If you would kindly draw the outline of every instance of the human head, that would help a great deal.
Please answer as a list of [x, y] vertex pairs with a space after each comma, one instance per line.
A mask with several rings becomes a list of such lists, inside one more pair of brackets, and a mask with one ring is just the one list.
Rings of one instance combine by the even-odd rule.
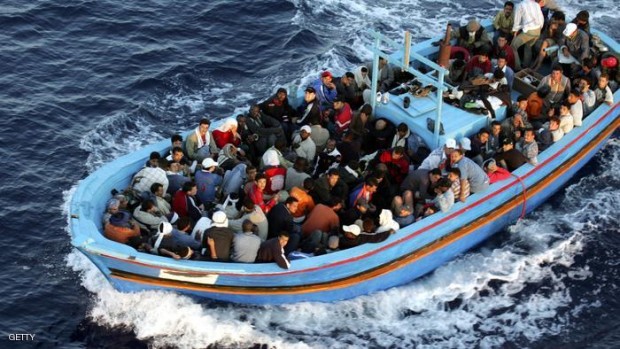
[[177, 222], [177, 229], [184, 232], [189, 231], [191, 228], [192, 223], [190, 218], [186, 216], [184, 217], [180, 217]]
[[549, 129], [550, 131], [554, 131], [558, 129], [560, 124], [560, 121], [558, 117], [557, 116], [553, 116], [549, 118]]
[[310, 191], [314, 189], [315, 185], [315, 181], [311, 177], [307, 177], [309, 178], [304, 179], [303, 184], [303, 189], [307, 191]]
[[570, 114], [570, 106], [571, 106], [569, 102], [568, 101], [564, 101], [564, 102], [560, 104], [560, 116], [566, 115]]
[[341, 110], [344, 106], [345, 101], [343, 97], [342, 96], [338, 96], [334, 98], [333, 102], [333, 106], [334, 110]]
[[141, 204], [141, 210], [145, 212], [156, 210], [156, 208], [155, 203], [151, 200], [143, 200], [143, 202]]
[[480, 26], [479, 22], [475, 19], [470, 19], [466, 27], [467, 31], [471, 34], [474, 33], [480, 29]]
[[283, 88], [279, 88], [276, 93], [276, 96], [279, 101], [283, 102], [286, 100], [287, 96], [287, 90]]
[[405, 150], [404, 147], [400, 146], [397, 146], [393, 148], [392, 153], [392, 159], [395, 160], [401, 159], [404, 155], [405, 154]]
[[451, 164], [454, 164], [458, 162], [462, 159], [463, 155], [463, 151], [460, 149], [455, 149], [450, 155]]
[[524, 138], [525, 142], [530, 143], [534, 141], [535, 137], [535, 133], [533, 129], [531, 128], [526, 128], [524, 132]]
[[267, 178], [265, 174], [263, 173], [258, 173], [255, 178], [256, 185], [262, 192], [265, 188], [267, 183]]
[[452, 183], [448, 178], [442, 178], [437, 182], [436, 187], [440, 189], [442, 193], [444, 193], [449, 190], [450, 190]]
[[261, 114], [260, 112], [260, 108], [257, 104], [250, 106], [250, 117], [256, 119], [260, 118]]
[[160, 158], [161, 160], [161, 155], [157, 152], [151, 152], [149, 158], [149, 166], [152, 167], [158, 167], [159, 163]]
[[456, 140], [452, 139], [447, 139], [444, 145], [444, 153], [445, 153], [447, 157], [453, 150], [457, 148], [457, 145]]
[[448, 172], [447, 177], [450, 181], [454, 182], [455, 181], [460, 180], [461, 174], [461, 172], [459, 168], [450, 168], [450, 170]]
[[507, 64], [506, 54], [503, 52], [502, 52], [498, 55], [497, 62], [497, 66], [500, 70], [504, 68]]
[[483, 169], [488, 173], [493, 173], [497, 170], [497, 166], [496, 161], [492, 158], [488, 159], [490, 160], [485, 161], [483, 165]]
[[508, 137], [504, 139], [502, 145], [504, 151], [512, 150], [514, 145], [512, 139], [509, 137]]
[[242, 224], [242, 231], [245, 232], [252, 232], [254, 227], [254, 223], [252, 223], [252, 221], [248, 219], [245, 219]]
[[501, 130], [501, 123], [498, 121], [496, 120], [491, 123], [491, 129], [492, 135], [497, 136], [500, 134]]
[[300, 137], [302, 140], [306, 140], [309, 136], [310, 137], [312, 131], [310, 127], [311, 126], [305, 125], [303, 126], [302, 126], [299, 133]]
[[289, 233], [285, 231], [281, 231], [278, 235], [278, 240], [280, 244], [280, 245], [283, 249], [287, 244], [289, 240]]
[[397, 128], [397, 131], [400, 137], [402, 137], [406, 135], [409, 130], [407, 125], [404, 123], [400, 123]]
[[306, 169], [308, 165], [308, 161], [306, 158], [302, 157], [297, 157], [293, 166], [294, 169], [300, 172], [304, 172]]
[[316, 98], [316, 90], [312, 87], [310, 86], [305, 89], [305, 91], [304, 98], [305, 102], [309, 103], [315, 100]]
[[327, 84], [332, 82], [333, 76], [330, 71], [325, 71], [321, 73], [321, 79], [323, 83], [323, 84]]
[[172, 148], [178, 147], [182, 147], [183, 145], [183, 139], [181, 135], [179, 134], [173, 134], [175, 135], [171, 136], [171, 144]]
[[342, 83], [346, 86], [348, 86], [355, 81], [355, 75], [351, 72], [346, 72], [342, 77]]
[[[497, 43], [500, 48], [502, 48], [506, 46], [508, 42], [508, 40], [505, 33], [504, 35], [503, 33], [501, 34], [500, 34], [497, 40]], [[501, 55], [504, 60], [504, 64], [505, 63], [506, 55], [503, 50], [502, 52], [501, 50]], [[499, 63], [498, 61], [498, 65], [499, 67]], [[499, 56], [498, 59], [499, 61]]]
[[185, 182], [182, 187], [182, 191], [191, 196], [196, 195], [197, 191], [197, 186], [195, 182], [193, 181], [187, 181], [189, 182]]
[[514, 3], [511, 1], [506, 1], [504, 4], [504, 13], [506, 17], [509, 17], [512, 13], [514, 9]]
[[366, 179], [364, 186], [367, 191], [371, 193], [375, 193], [377, 189], [378, 185], [377, 179], [373, 177], [370, 177]]
[[581, 99], [581, 93], [580, 91], [576, 89], [572, 89], [569, 94], [567, 99], [568, 101], [571, 105], [575, 103]]
[[339, 172], [337, 169], [333, 168], [332, 168], [328, 171], [327, 176], [327, 180], [330, 187], [334, 187], [337, 183], [339, 179]]
[[164, 193], [163, 185], [160, 183], [156, 183], [158, 182], [154, 183], [153, 183], [150, 188], [150, 192], [156, 196], [161, 197], [163, 197]]
[[573, 38], [577, 35], [578, 29], [577, 25], [573, 23], [568, 23], [565, 28], [563, 32], [563, 35], [569, 38]]
[[598, 87], [602, 89], [606, 88], [608, 84], [609, 79], [609, 75], [605, 73], [602, 73], [599, 78], [598, 83]]
[[209, 129], [211, 123], [209, 119], [205, 118], [204, 118], [199, 121], [199, 132], [203, 135], [205, 135]]
[[246, 180], [247, 182], [251, 182], [254, 181], [257, 174], [257, 169], [256, 167], [252, 165], [248, 165], [246, 168], [245, 172], [246, 174]]
[[331, 138], [327, 141], [325, 150], [328, 152], [331, 152], [336, 149], [337, 143], [337, 142], [335, 139]]
[[293, 214], [297, 212], [298, 206], [298, 199], [290, 196], [285, 200], [285, 204], [290, 212]]
[[254, 211], [255, 207], [255, 204], [249, 196], [246, 196], [243, 201], [243, 210], [247, 211], [245, 212], [250, 212]]
[[242, 114], [238, 114], [236, 120], [237, 118], [238, 128], [241, 129], [245, 129], [246, 121], [246, 116]]
[[489, 138], [490, 132], [489, 130], [485, 129], [481, 129], [478, 133], [478, 138], [482, 144], [486, 144]]
[[560, 81], [562, 77], [563, 73], [563, 69], [561, 65], [557, 64], [556, 64], [552, 66], [551, 78], [556, 81]]
[[519, 97], [518, 95], [517, 102], [518, 108], [522, 110], [526, 110], [528, 102], [527, 96], [521, 95]]
[[184, 155], [183, 150], [181, 147], [174, 147], [172, 150], [172, 162], [180, 162], [183, 158]]
[[429, 171], [429, 179], [431, 183], [436, 183], [442, 176], [441, 170], [438, 168], [436, 168]]

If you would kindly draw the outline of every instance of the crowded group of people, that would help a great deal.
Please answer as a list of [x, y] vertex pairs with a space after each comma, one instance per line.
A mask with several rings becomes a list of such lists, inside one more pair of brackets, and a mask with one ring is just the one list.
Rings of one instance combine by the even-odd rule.
[[[509, 0], [494, 20], [495, 36], [491, 38], [475, 19], [454, 32], [458, 44], [450, 71], [450, 83], [467, 85], [473, 79], [488, 74], [490, 89], [508, 94], [507, 116], [503, 122], [495, 121], [469, 138], [449, 139], [439, 149], [430, 149], [406, 123], [395, 124], [385, 118], [376, 118], [368, 102], [371, 74], [370, 65], [364, 65], [336, 77], [326, 70], [305, 89], [302, 103], [297, 109], [289, 102], [287, 90], [283, 88], [261, 103], [250, 106], [247, 113], [223, 120], [213, 130], [209, 118], [199, 120], [195, 129], [184, 138], [178, 134], [172, 135], [170, 150], [166, 155], [154, 152], [126, 190], [110, 199], [103, 217], [104, 235], [111, 240], [128, 244], [140, 250], [173, 258], [250, 263], [257, 262], [274, 262], [283, 268], [289, 268], [291, 259], [306, 258], [364, 244], [384, 241], [399, 228], [440, 211], [448, 212], [456, 201], [465, 202], [469, 195], [486, 189], [490, 184], [510, 177], [512, 171], [524, 164], [536, 165], [538, 153], [581, 124], [583, 118], [601, 103], [613, 104], [611, 73], [617, 79], [617, 61], [614, 55], [600, 60], [592, 54], [583, 54], [573, 41], [590, 45], [588, 18], [579, 14], [576, 23], [558, 24], [561, 11], [552, 8], [548, 15], [539, 1], [525, 0], [515, 7]], [[541, 81], [538, 91], [511, 102], [510, 91], [515, 71], [527, 65], [539, 42], [541, 48], [534, 64], [557, 59], [547, 48], [559, 43], [558, 55], [568, 50], [579, 62], [554, 64], [551, 74]], [[377, 75], [381, 93], [388, 93], [395, 85], [394, 68], [381, 58]], [[520, 58], [520, 47], [525, 47], [525, 58]]]

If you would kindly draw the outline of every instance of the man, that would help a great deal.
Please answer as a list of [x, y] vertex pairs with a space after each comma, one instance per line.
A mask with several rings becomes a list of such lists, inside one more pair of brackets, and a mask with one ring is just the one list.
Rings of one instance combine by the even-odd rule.
[[314, 180], [310, 178], [306, 178], [302, 185], [293, 187], [289, 192], [289, 196], [294, 198], [298, 200], [298, 207], [296, 211], [292, 214], [296, 223], [303, 222], [308, 214], [314, 209], [315, 205], [314, 198], [308, 193], [314, 189], [315, 184]]
[[192, 160], [200, 162], [204, 159], [218, 153], [219, 151], [215, 142], [209, 129], [211, 123], [209, 119], [204, 118], [199, 121], [198, 127], [187, 137], [185, 147], [188, 157]]
[[558, 117], [552, 116], [549, 120], [548, 126], [541, 131], [539, 135], [539, 148], [541, 152], [545, 150], [554, 143], [561, 139], [563, 137], [564, 133], [560, 127], [560, 121]]
[[[507, 81], [507, 85], [510, 91], [512, 91], [512, 87], [514, 82], [514, 72], [513, 68], [514, 64], [514, 56], [512, 57], [513, 61], [511, 66], [508, 59], [508, 55], [504, 52], [498, 54], [497, 59], [497, 63], [496, 68], [502, 71]], [[509, 45], [505, 47], [510, 47]]]
[[279, 122], [285, 133], [288, 141], [291, 139], [294, 128], [292, 121], [297, 116], [295, 109], [291, 106], [287, 96], [287, 90], [283, 88], [278, 88], [277, 93], [260, 104], [261, 111], [275, 119]]
[[191, 258], [193, 251], [190, 247], [180, 243], [173, 238], [173, 228], [171, 224], [167, 222], [162, 222], [157, 229], [158, 233], [152, 240], [154, 249], [159, 255], [172, 257], [177, 260], [182, 259], [187, 259]]
[[562, 65], [556, 64], [552, 66], [552, 72], [543, 78], [540, 83], [540, 86], [548, 85], [550, 87], [550, 91], [545, 100], [546, 103], [551, 106], [554, 106], [558, 104], [567, 97], [571, 89], [570, 86], [570, 82], [569, 78], [564, 75]]
[[514, 3], [511, 1], [506, 1], [504, 4], [503, 10], [500, 10], [496, 15], [493, 21], [493, 26], [495, 29], [494, 40], [496, 43], [501, 34], [505, 35], [505, 37], [512, 34], [512, 30], [514, 23], [514, 12], [513, 14], [514, 7]]
[[315, 124], [319, 124], [322, 122], [322, 118], [319, 99], [318, 100], [315, 88], [310, 86], [305, 89], [304, 96], [304, 102], [300, 105], [299, 112], [299, 117], [296, 123], [299, 126], [306, 125], [310, 123]]
[[[383, 57], [379, 57], [379, 65], [378, 63], [379, 72], [377, 80], [377, 86], [379, 91], [383, 93], [391, 89], [395, 79], [394, 72], [387, 59]], [[372, 64], [368, 63], [366, 66], [368, 70], [368, 76], [372, 81]]]
[[571, 90], [568, 96], [567, 100], [570, 105], [570, 113], [573, 117], [573, 121], [574, 127], [578, 127], [582, 126], [582, 121], [584, 113], [584, 109], [582, 101], [582, 96], [580, 90]]
[[216, 211], [212, 217], [212, 226], [204, 232], [202, 241], [203, 255], [207, 255], [208, 251], [211, 260], [227, 261], [230, 260], [230, 254], [235, 232], [228, 227], [228, 219], [226, 215], [223, 211]]
[[195, 239], [191, 235], [191, 231], [192, 227], [191, 225], [191, 221], [188, 217], [184, 217], [177, 220], [177, 229], [172, 229], [172, 237], [174, 242], [183, 246], [187, 246], [196, 251], [200, 251], [201, 247], [201, 242]]
[[[433, 204], [435, 207], [443, 212], [449, 211], [454, 204], [455, 199], [453, 191], [451, 189], [452, 182], [446, 178], [441, 178], [437, 183], [437, 185], [434, 190], [436, 195], [433, 200]], [[461, 201], [463, 202], [466, 200], [462, 197]]]
[[169, 216], [171, 212], [171, 208], [170, 204], [164, 197], [165, 192], [161, 183], [155, 183], [151, 185], [150, 194], [148, 198], [154, 201], [157, 208], [164, 216]]
[[333, 81], [336, 87], [337, 92], [337, 96], [341, 98], [350, 105], [357, 105], [359, 102], [356, 93], [357, 88], [355, 81], [355, 75], [351, 72], [346, 72], [343, 76], [339, 78], [335, 78]]
[[198, 221], [203, 215], [204, 206], [200, 200], [196, 196], [198, 190], [195, 182], [191, 181], [185, 183], [182, 188], [175, 193], [172, 202], [172, 210], [177, 213], [179, 217], [190, 217], [194, 221]]
[[467, 49], [472, 55], [479, 50], [485, 50], [489, 52], [491, 48], [491, 44], [487, 33], [484, 27], [483, 28], [476, 19], [471, 19], [466, 26], [462, 26], [452, 32], [452, 38], [458, 38], [457, 42], [457, 46]]
[[321, 73], [320, 78], [314, 81], [311, 85], [314, 89], [319, 103], [319, 109], [323, 112], [331, 108], [333, 104], [333, 102], [337, 95], [337, 91], [336, 86], [333, 82], [333, 77], [330, 71], [325, 71]]
[[614, 97], [610, 87], [609, 86], [609, 75], [606, 73], [602, 73], [598, 80], [597, 86], [595, 90], [594, 90], [596, 98], [596, 107], [603, 103], [607, 104], [608, 106], [612, 106], [614, 102]]
[[139, 226], [135, 222], [131, 220], [129, 212], [125, 211], [119, 211], [111, 215], [108, 223], [104, 227], [104, 235], [107, 239], [132, 246], [132, 247], [137, 248], [141, 243]]
[[243, 231], [243, 221], [248, 220], [256, 226], [256, 231], [253, 230], [262, 241], [266, 240], [268, 236], [268, 222], [267, 218], [259, 206], [254, 204], [254, 202], [247, 196], [243, 201], [243, 205], [238, 217], [229, 221], [229, 227], [235, 231]]
[[275, 237], [262, 243], [258, 251], [256, 261], [262, 263], [276, 262], [278, 266], [284, 269], [290, 269], [290, 263], [285, 256], [284, 247], [288, 245], [289, 237], [289, 233], [285, 231], [282, 231], [277, 234], [277, 237]]
[[538, 145], [535, 139], [535, 134], [534, 129], [528, 128], [525, 130], [523, 139], [518, 142], [517, 148], [527, 159], [528, 163], [529, 163], [533, 166], [537, 166]]
[[[523, 0], [517, 6], [514, 17], [514, 24], [512, 29], [513, 35], [511, 46], [515, 54], [515, 68], [517, 71], [525, 67], [529, 66], [531, 60], [532, 48], [538, 39], [544, 24], [544, 17], [538, 0]], [[524, 56], [522, 62], [518, 49], [524, 45]]]
[[145, 192], [149, 192], [152, 184], [157, 183], [162, 184], [164, 188], [164, 192], [167, 192], [169, 184], [169, 181], [166, 175], [166, 171], [158, 164], [166, 165], [164, 164], [168, 162], [164, 159], [159, 159], [154, 163], [149, 162], [148, 166], [144, 167], [137, 173], [133, 176], [132, 183], [133, 189], [140, 193]]
[[293, 166], [287, 170], [286, 178], [285, 183], [285, 190], [290, 191], [294, 187], [301, 187], [305, 179], [310, 178], [310, 176], [307, 172], [308, 162], [305, 157], [298, 157], [295, 162]]
[[469, 77], [474, 77], [483, 75], [491, 72], [492, 65], [489, 59], [489, 52], [485, 49], [480, 49], [478, 55], [473, 56], [467, 64], [466, 69]]
[[541, 85], [536, 91], [531, 93], [528, 97], [527, 102], [527, 107], [526, 111], [528, 116], [528, 121], [532, 123], [533, 127], [537, 129], [541, 127], [547, 119], [547, 114], [549, 109], [549, 105], [546, 100], [547, 95], [550, 93], [551, 89], [549, 85]]
[[296, 249], [300, 239], [301, 230], [299, 226], [295, 225], [292, 214], [296, 212], [298, 208], [298, 199], [289, 196], [284, 203], [279, 203], [266, 215], [269, 222], [269, 231], [268, 238], [277, 237], [279, 232], [284, 231], [289, 232], [291, 240], [287, 247], [287, 253]]
[[390, 181], [396, 185], [400, 185], [403, 181], [409, 170], [409, 162], [405, 155], [405, 150], [402, 146], [398, 146], [392, 149], [388, 149], [383, 151], [378, 154], [376, 160], [378, 163], [382, 163], [386, 165], [388, 169], [388, 173], [390, 177]]
[[503, 140], [506, 136], [502, 131], [502, 125], [499, 121], [495, 120], [491, 124], [491, 133], [489, 134], [489, 138], [487, 142], [487, 157], [490, 157], [500, 151]]
[[218, 166], [216, 161], [211, 158], [207, 158], [202, 161], [202, 169], [196, 172], [195, 178], [195, 182], [198, 188], [197, 196], [202, 203], [214, 203], [220, 191], [223, 180], [222, 176], [215, 171]]
[[267, 148], [273, 146], [278, 139], [282, 139], [286, 142], [286, 137], [283, 129], [277, 120], [261, 112], [259, 105], [253, 105], [250, 109], [249, 114], [249, 118], [246, 119], [246, 124], [250, 133], [259, 137], [255, 142], [259, 152], [259, 154], [264, 153]]
[[332, 138], [327, 141], [326, 146], [324, 150], [318, 154], [316, 163], [314, 167], [313, 175], [315, 178], [323, 174], [328, 171], [328, 169], [338, 166], [341, 162], [342, 156], [340, 152], [337, 148], [337, 143], [335, 139]]
[[233, 250], [231, 258], [234, 262], [251, 263], [255, 262], [261, 243], [261, 239], [253, 232], [255, 225], [249, 220], [247, 219], [242, 222], [242, 232], [236, 232], [233, 241]]
[[487, 150], [487, 144], [489, 140], [490, 133], [489, 130], [483, 128], [472, 138], [471, 143], [470, 158], [479, 165], [482, 165], [483, 161], [489, 157]]
[[[459, 168], [461, 172], [461, 187], [468, 185], [463, 181], [467, 180], [469, 183], [471, 193], [476, 193], [484, 190], [488, 188], [489, 182], [488, 176], [484, 172], [481, 167], [471, 160], [463, 156], [463, 152], [461, 149], [457, 149], [450, 154], [450, 158], [451, 166]], [[464, 199], [460, 200], [464, 202]]]
[[511, 175], [509, 171], [501, 167], [498, 167], [494, 159], [492, 158], [483, 163], [483, 168], [487, 174], [489, 178], [491, 184], [506, 179], [510, 178]]
[[303, 224], [301, 229], [303, 237], [307, 238], [315, 231], [320, 231], [327, 236], [332, 231], [340, 226], [340, 220], [337, 213], [342, 207], [342, 200], [339, 198], [333, 198], [328, 205], [320, 204], [316, 205], [312, 211], [308, 215], [306, 220]]
[[367, 203], [371, 202], [374, 194], [377, 190], [379, 184], [377, 180], [373, 177], [368, 177], [365, 182], [361, 184], [350, 193], [349, 198], [349, 206], [352, 207], [358, 204], [358, 200], [363, 200]]
[[[178, 163], [184, 175], [189, 177], [192, 172], [193, 172], [190, 167], [190, 161], [186, 158], [182, 147], [176, 146], [171, 149], [170, 154], [166, 159], [170, 164], [174, 163]], [[179, 141], [174, 141], [177, 142]]]
[[[367, 243], [377, 243], [385, 240], [396, 231], [392, 230], [387, 230], [383, 232], [374, 234], [362, 233], [362, 229], [356, 223], [351, 225], [346, 225], [342, 227], [343, 233], [339, 241], [339, 248], [342, 250], [358, 246]], [[371, 230], [371, 227], [374, 226], [372, 219], [365, 219], [362, 225], [368, 228], [363, 230]]]
[[136, 207], [133, 213], [133, 217], [140, 227], [146, 231], [150, 232], [151, 234], [155, 233], [160, 223], [164, 222], [168, 222], [168, 219], [158, 210], [156, 204], [151, 200], [144, 200], [140, 206]]
[[442, 176], [441, 171], [437, 168], [431, 170], [425, 169], [418, 169], [410, 172], [401, 185], [400, 189], [404, 192], [407, 191], [411, 191], [415, 200], [419, 202], [423, 202], [432, 198], [433, 187]]
[[394, 147], [400, 146], [404, 148], [409, 159], [415, 164], [420, 164], [425, 156], [428, 155], [429, 151], [421, 137], [411, 131], [408, 126], [404, 123], [400, 123], [397, 127], [397, 131], [392, 141], [391, 148], [396, 148]]
[[334, 117], [333, 132], [338, 139], [348, 130], [352, 119], [352, 111], [350, 105], [345, 100], [342, 96], [338, 96], [333, 100]]
[[558, 59], [560, 63], [565, 63], [561, 61], [561, 55], [567, 58], [572, 56], [576, 61], [571, 64], [571, 72], [577, 72], [577, 66], [581, 66], [585, 58], [589, 57], [590, 53], [589, 36], [582, 30], [577, 28], [577, 25], [569, 22], [563, 32], [563, 39], [559, 44], [561, 52], [558, 55]]
[[[461, 180], [461, 172], [459, 168], [453, 167], [455, 168], [450, 168], [447, 175], [447, 179], [451, 181], [451, 189], [453, 193], [453, 198], [462, 202], [465, 202], [465, 199], [471, 194], [468, 180]], [[436, 190], [439, 184], [434, 186], [435, 194], [440, 195]], [[440, 192], [443, 193], [443, 191]]]
[[495, 161], [500, 163], [502, 167], [506, 168], [511, 173], [522, 165], [528, 162], [528, 160], [522, 153], [515, 149], [513, 141], [509, 138], [505, 138], [503, 142], [503, 151], [495, 156]]
[[313, 162], [316, 154], [316, 146], [314, 142], [310, 136], [312, 131], [309, 125], [305, 125], [301, 127], [299, 133], [294, 138], [292, 143], [292, 147], [297, 155], [298, 157], [302, 157], [308, 160], [308, 162]]
[[443, 169], [443, 165], [445, 161], [449, 156], [457, 147], [456, 140], [452, 139], [447, 139], [443, 147], [437, 148], [430, 153], [424, 160], [418, 169], [425, 169], [429, 170], [437, 168]]
[[327, 174], [320, 177], [315, 183], [314, 190], [310, 191], [315, 203], [322, 203], [324, 204], [329, 203], [332, 197], [336, 197], [343, 198], [347, 196], [348, 192], [348, 188], [344, 182], [340, 179], [339, 172], [336, 168], [328, 170]]
[[285, 168], [290, 168], [294, 164], [285, 158], [282, 152], [287, 150], [286, 142], [282, 137], [276, 140], [274, 145], [265, 151], [261, 159], [261, 169], [264, 169], [268, 167], [272, 167], [281, 166]]

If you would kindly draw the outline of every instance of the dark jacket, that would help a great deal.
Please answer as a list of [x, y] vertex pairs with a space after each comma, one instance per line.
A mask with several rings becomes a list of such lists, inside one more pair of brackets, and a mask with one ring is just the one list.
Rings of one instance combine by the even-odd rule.
[[272, 96], [268, 99], [259, 105], [261, 110], [266, 114], [274, 118], [280, 122], [291, 122], [293, 117], [297, 115], [296, 111], [291, 106], [287, 97], [282, 103], [278, 101], [277, 94]]
[[338, 197], [342, 199], [346, 199], [348, 192], [348, 187], [340, 177], [338, 181], [334, 187], [330, 189], [327, 177], [327, 175], [324, 175], [315, 182], [315, 187], [310, 193], [314, 200], [316, 204], [320, 203], [329, 205], [330, 198], [334, 197]]
[[294, 221], [293, 223], [293, 217], [284, 203], [280, 203], [276, 205], [268, 212], [267, 217], [269, 223], [268, 228], [268, 238], [273, 238], [278, 236], [281, 231], [285, 231], [291, 233], [293, 230]]
[[285, 269], [289, 269], [290, 264], [286, 257], [284, 256], [284, 252], [281, 246], [280, 247], [279, 239], [276, 237], [266, 241], [262, 243], [258, 251], [256, 261], [259, 262], [276, 262], [280, 267]]
[[376, 233], [372, 234], [362, 233], [354, 238], [350, 239], [342, 236], [339, 241], [339, 249], [346, 249], [354, 247], [361, 245], [365, 243], [376, 243], [381, 242], [387, 239], [391, 235], [391, 231], [390, 230], [380, 233]]

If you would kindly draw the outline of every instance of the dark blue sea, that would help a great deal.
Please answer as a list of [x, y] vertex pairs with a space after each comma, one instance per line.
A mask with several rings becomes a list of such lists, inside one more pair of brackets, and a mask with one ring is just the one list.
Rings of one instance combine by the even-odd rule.
[[[447, 19], [464, 22], [471, 16], [490, 17], [502, 6], [500, 1], [357, 0], [161, 1], [95, 1], [3, 0], [0, 4], [0, 156], [8, 161], [1, 166], [0, 232], [0, 348], [260, 348], [620, 348], [620, 141], [617, 133], [587, 167], [541, 208], [484, 244], [412, 284], [334, 304], [301, 304], [261, 307], [221, 304], [163, 292], [124, 294], [114, 291], [93, 265], [69, 244], [67, 203], [80, 180], [114, 158], [193, 126], [200, 117], [220, 118], [246, 111], [250, 103], [266, 98], [280, 86], [297, 86], [313, 78], [324, 68], [340, 73], [369, 58], [370, 40], [364, 30], [372, 28], [400, 41], [404, 30], [412, 31], [415, 42], [442, 33]], [[593, 26], [620, 40], [620, 4], [617, 0], [559, 1], [571, 18], [588, 4]]]

